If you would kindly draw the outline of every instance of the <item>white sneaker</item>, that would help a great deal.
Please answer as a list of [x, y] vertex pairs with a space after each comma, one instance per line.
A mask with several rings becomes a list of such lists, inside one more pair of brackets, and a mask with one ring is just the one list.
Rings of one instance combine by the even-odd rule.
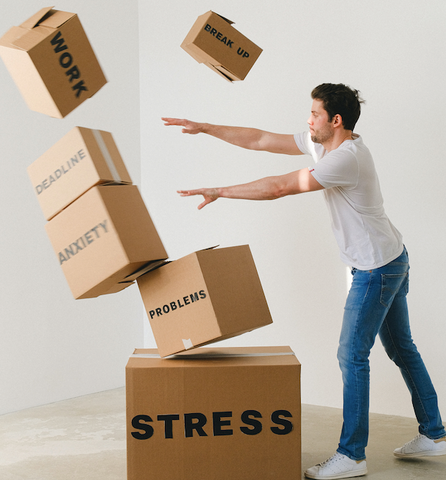
[[367, 474], [366, 460], [359, 461], [355, 461], [344, 455], [337, 452], [337, 453], [324, 462], [308, 469], [304, 473], [306, 477], [313, 479], [330, 479], [334, 480], [337, 479], [350, 478], [360, 476]]
[[446, 437], [435, 440], [430, 439], [422, 434], [419, 434], [412, 440], [401, 447], [394, 450], [394, 455], [398, 457], [412, 457], [433, 456], [446, 455]]

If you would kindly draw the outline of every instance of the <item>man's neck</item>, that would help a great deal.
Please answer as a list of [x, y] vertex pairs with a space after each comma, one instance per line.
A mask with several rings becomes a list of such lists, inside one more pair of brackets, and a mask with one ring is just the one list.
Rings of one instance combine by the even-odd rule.
[[326, 142], [322, 144], [326, 151], [330, 152], [336, 149], [343, 143], [348, 140], [352, 140], [358, 137], [350, 130], [346, 130], [336, 130], [333, 136]]

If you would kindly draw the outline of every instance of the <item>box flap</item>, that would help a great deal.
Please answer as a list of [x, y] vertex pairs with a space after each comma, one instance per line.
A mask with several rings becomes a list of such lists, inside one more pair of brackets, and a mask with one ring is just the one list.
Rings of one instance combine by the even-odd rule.
[[12, 45], [27, 52], [41, 41], [43, 37], [42, 32], [38, 31], [38, 29], [28, 30], [22, 29], [23, 35], [11, 42]]
[[24, 28], [31, 29], [38, 25], [43, 18], [55, 7], [53, 6], [49, 7], [47, 7], [43, 8], [27, 20], [20, 25], [20, 26]]
[[231, 24], [231, 25], [235, 23], [236, 22], [234, 22], [219, 14], [215, 12], [212, 13], [214, 13], [230, 24]]
[[168, 260], [158, 260], [156, 261], [152, 261], [144, 265], [136, 271], [124, 278], [126, 282], [135, 280], [141, 276], [156, 269], [169, 263], [171, 262]]
[[57, 10], [53, 10], [54, 7], [47, 7], [42, 9], [30, 18], [21, 24], [20, 26], [27, 29], [31, 30], [36, 27], [39, 26], [47, 27], [56, 29], [62, 25], [66, 22], [76, 14]]
[[52, 10], [49, 16], [44, 17], [40, 23], [39, 21], [39, 26], [42, 26], [56, 29], [58, 28], [72, 18], [76, 14], [69, 12], [54, 10]]

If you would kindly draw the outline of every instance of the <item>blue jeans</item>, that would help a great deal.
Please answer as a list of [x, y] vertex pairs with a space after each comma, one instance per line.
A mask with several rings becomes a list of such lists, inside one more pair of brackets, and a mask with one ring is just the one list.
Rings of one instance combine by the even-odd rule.
[[411, 337], [406, 296], [408, 292], [409, 272], [408, 254], [404, 247], [403, 253], [396, 259], [383, 267], [367, 271], [352, 269], [353, 281], [346, 302], [338, 352], [338, 357], [343, 379], [343, 424], [339, 446], [337, 451], [354, 460], [365, 460], [365, 448], [368, 442], [369, 424], [369, 390], [370, 380], [369, 355], [378, 333], [389, 358], [399, 367], [411, 395], [413, 407], [419, 424], [419, 432], [432, 439], [437, 439], [446, 435], [439, 411], [436, 393], [422, 359]]

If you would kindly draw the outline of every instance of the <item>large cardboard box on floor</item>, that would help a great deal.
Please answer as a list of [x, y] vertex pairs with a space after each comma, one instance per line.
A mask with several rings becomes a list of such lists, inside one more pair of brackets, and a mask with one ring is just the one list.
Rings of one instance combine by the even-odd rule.
[[96, 297], [108, 293], [115, 293], [132, 283], [125, 278], [147, 263], [167, 258], [166, 252], [141, 196], [138, 187], [134, 185], [114, 185], [110, 186], [95, 186], [50, 220], [45, 227], [59, 262], [75, 299]]
[[46, 219], [50, 219], [92, 187], [101, 184], [131, 184], [132, 180], [128, 172], [111, 133], [103, 131], [79, 127], [75, 127], [66, 135], [28, 167], [28, 173], [38, 200]]
[[48, 7], [41, 10], [19, 26], [10, 28], [0, 39], [0, 55], [30, 109], [57, 118], [63, 118], [87, 99], [96, 93], [107, 81], [78, 17], [75, 13], [60, 11]]
[[162, 360], [154, 349], [137, 349], [128, 362], [126, 369], [127, 453], [128, 480], [239, 480], [301, 480], [301, 425], [300, 364], [290, 347], [248, 347], [244, 348], [202, 348]]
[[232, 26], [233, 22], [211, 11], [210, 11], [198, 17], [198, 18], [180, 46], [197, 61], [206, 65], [229, 81], [240, 81], [244, 79], [262, 52], [262, 49], [255, 44]]
[[137, 281], [160, 355], [164, 357], [202, 345], [235, 336], [272, 323], [272, 319], [254, 261], [248, 244], [234, 247], [202, 250], [166, 264], [155, 270], [140, 276]]

